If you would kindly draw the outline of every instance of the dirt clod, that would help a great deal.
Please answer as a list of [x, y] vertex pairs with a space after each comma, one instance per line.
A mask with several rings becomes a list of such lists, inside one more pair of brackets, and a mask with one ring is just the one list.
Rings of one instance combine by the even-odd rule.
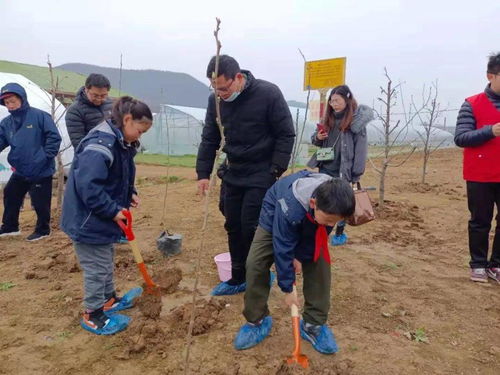
[[155, 294], [151, 294], [144, 292], [141, 297], [137, 300], [136, 304], [141, 312], [145, 317], [153, 319], [157, 319], [161, 313], [162, 307], [161, 296]]

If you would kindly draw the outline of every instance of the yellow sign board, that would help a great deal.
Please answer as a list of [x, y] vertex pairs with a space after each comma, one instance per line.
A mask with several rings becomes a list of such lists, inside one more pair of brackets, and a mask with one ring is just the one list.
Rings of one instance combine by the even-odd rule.
[[345, 84], [346, 57], [342, 57], [340, 58], [326, 59], [306, 62], [304, 68], [304, 90], [315, 90], [328, 88], [332, 88], [339, 85]]

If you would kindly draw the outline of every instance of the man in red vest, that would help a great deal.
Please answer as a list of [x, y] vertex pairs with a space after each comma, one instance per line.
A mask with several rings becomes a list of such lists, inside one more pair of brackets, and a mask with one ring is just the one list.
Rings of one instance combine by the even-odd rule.
[[467, 185], [468, 206], [471, 216], [468, 226], [469, 240], [469, 246], [471, 258], [470, 265], [471, 269], [470, 280], [478, 282], [488, 282], [488, 277], [500, 283], [500, 213], [496, 217], [497, 222], [491, 257], [488, 261], [489, 236], [495, 203], [500, 212], [500, 52], [489, 56], [487, 68], [487, 78], [489, 82], [484, 92], [467, 98], [459, 111], [454, 139], [457, 146], [464, 148], [463, 167], [463, 175]]

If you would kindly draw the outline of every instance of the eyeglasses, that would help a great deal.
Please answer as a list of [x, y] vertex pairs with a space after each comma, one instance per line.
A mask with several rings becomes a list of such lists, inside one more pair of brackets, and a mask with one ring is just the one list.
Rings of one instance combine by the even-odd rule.
[[[228, 92], [230, 88], [234, 82], [234, 79], [231, 79], [229, 83], [225, 86], [221, 87], [222, 86], [217, 86], [217, 92], [224, 93]], [[211, 83], [209, 88], [211, 89], [209, 90], [215, 91], [215, 89], [213, 85], [213, 83]]]

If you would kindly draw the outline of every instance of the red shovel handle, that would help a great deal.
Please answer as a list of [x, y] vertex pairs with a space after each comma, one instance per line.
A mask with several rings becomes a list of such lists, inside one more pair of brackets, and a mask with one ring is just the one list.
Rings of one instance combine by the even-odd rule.
[[117, 221], [117, 223], [120, 227], [124, 233], [128, 241], [133, 241], [135, 238], [135, 236], [132, 229], [132, 223], [133, 221], [131, 212], [128, 210], [124, 209], [120, 212], [126, 217], [126, 222], [122, 220]]

